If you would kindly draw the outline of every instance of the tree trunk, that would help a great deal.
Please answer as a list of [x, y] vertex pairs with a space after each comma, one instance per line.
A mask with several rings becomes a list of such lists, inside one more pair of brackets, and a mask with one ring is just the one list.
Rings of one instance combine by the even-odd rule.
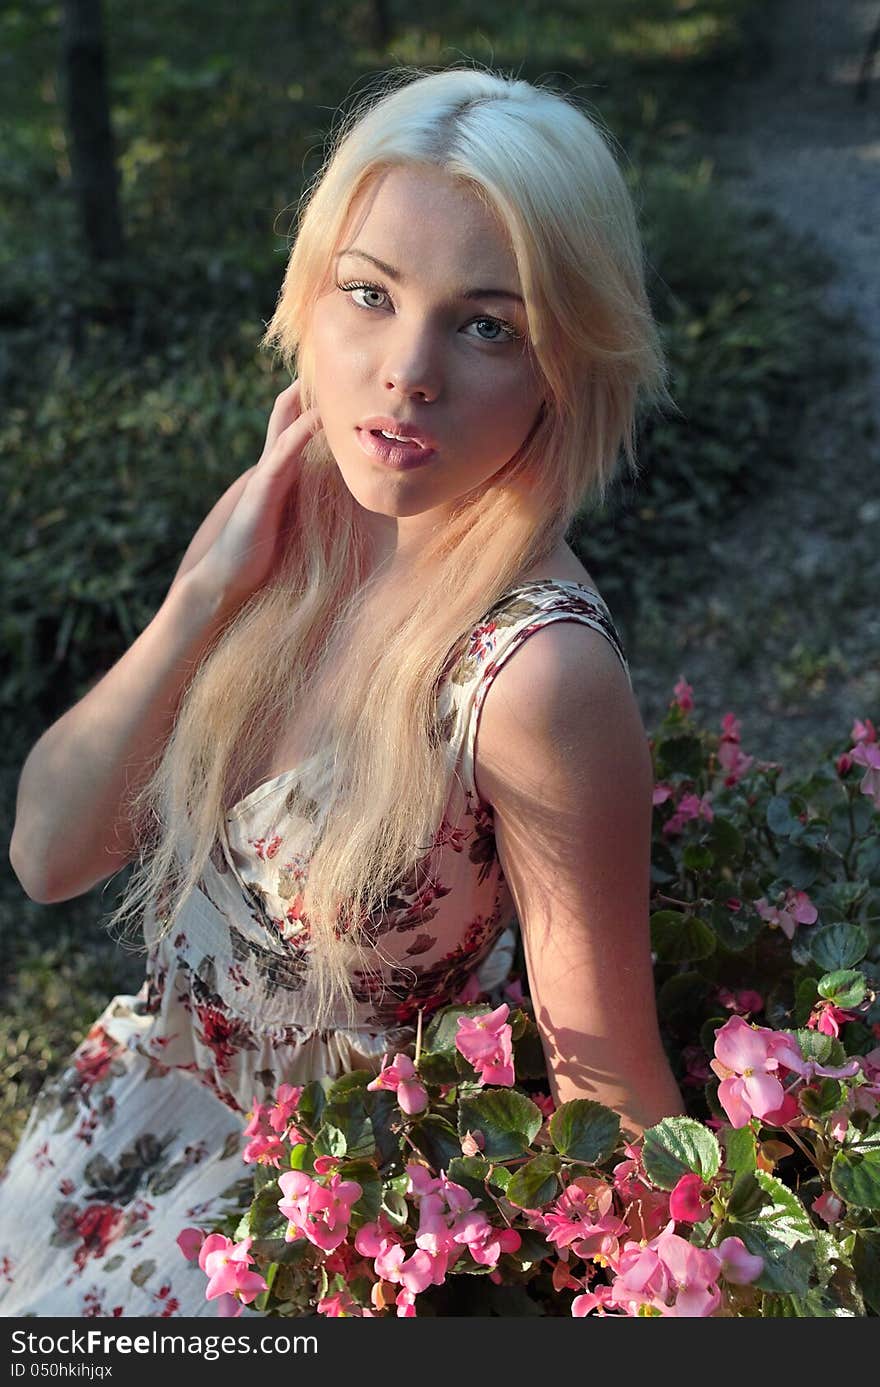
[[63, 0], [61, 34], [61, 83], [64, 94], [74, 195], [85, 245], [90, 259], [97, 263], [120, 260], [124, 251], [118, 192], [118, 175], [116, 167], [106, 79], [101, 0]]

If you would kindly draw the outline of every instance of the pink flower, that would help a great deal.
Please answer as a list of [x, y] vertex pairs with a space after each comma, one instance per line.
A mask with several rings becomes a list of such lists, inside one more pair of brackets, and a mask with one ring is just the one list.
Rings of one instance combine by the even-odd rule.
[[768, 1124], [779, 1127], [790, 1124], [801, 1115], [797, 1099], [792, 1092], [786, 1090], [781, 1106], [768, 1112], [763, 1115], [763, 1120]]
[[670, 1222], [666, 1229], [645, 1246], [632, 1242], [627, 1243], [620, 1256], [608, 1304], [622, 1308], [628, 1314], [638, 1314], [640, 1306], [646, 1306], [663, 1316], [686, 1317], [709, 1317], [719, 1307], [721, 1298], [717, 1282], [721, 1269], [720, 1259], [711, 1251], [697, 1248], [674, 1233], [674, 1223]]
[[203, 1230], [193, 1227], [188, 1227], [181, 1231], [176, 1241], [183, 1255], [190, 1261], [197, 1260], [201, 1248], [205, 1240], [206, 1236]]
[[745, 1015], [757, 1012], [763, 1009], [763, 997], [754, 990], [741, 990], [734, 992], [723, 986], [717, 989], [718, 1000], [725, 1008], [738, 1014]]
[[599, 1285], [595, 1292], [585, 1292], [575, 1297], [572, 1303], [571, 1311], [572, 1317], [584, 1317], [596, 1309], [600, 1315], [606, 1315], [605, 1307], [609, 1302], [612, 1287]]
[[284, 1196], [278, 1203], [279, 1211], [290, 1221], [285, 1236], [285, 1241], [292, 1241], [303, 1235], [316, 1246], [326, 1251], [333, 1251], [346, 1238], [353, 1205], [362, 1195], [362, 1188], [357, 1181], [343, 1181], [337, 1173], [332, 1176], [326, 1186], [319, 1184], [303, 1171], [288, 1171], [280, 1176], [278, 1182]]
[[[282, 1084], [277, 1091], [275, 1098], [275, 1103], [268, 1115], [269, 1126], [277, 1133], [284, 1133], [289, 1127], [301, 1096], [303, 1089], [302, 1085], [295, 1085]], [[296, 1137], [298, 1144], [305, 1141], [297, 1132]]]
[[863, 720], [855, 719], [851, 731], [850, 736], [854, 742], [859, 743], [877, 742], [878, 736], [873, 723], [869, 717]]
[[817, 1029], [822, 1033], [837, 1038], [840, 1032], [840, 1026], [856, 1018], [853, 1012], [835, 1006], [831, 1001], [824, 999], [816, 1004], [807, 1022], [807, 1027], [811, 1029]]
[[681, 1057], [685, 1067], [685, 1073], [682, 1079], [682, 1085], [702, 1088], [711, 1077], [707, 1054], [700, 1045], [689, 1045], [684, 1047], [681, 1052]]
[[[287, 1158], [287, 1151], [278, 1133], [283, 1133], [291, 1144], [303, 1144], [305, 1139], [290, 1122], [286, 1112], [296, 1106], [302, 1087], [295, 1089], [288, 1085], [282, 1085], [278, 1092], [275, 1104], [266, 1104], [255, 1101], [243, 1133], [250, 1139], [242, 1154], [244, 1163], [256, 1163], [278, 1169]], [[292, 1105], [284, 1100], [291, 1095], [295, 1095]]]
[[232, 1294], [225, 1292], [216, 1298], [216, 1306], [218, 1317], [233, 1317], [240, 1316], [243, 1312], [243, 1303]]
[[211, 1234], [205, 1240], [199, 1253], [199, 1266], [210, 1279], [204, 1296], [209, 1300], [228, 1294], [245, 1303], [250, 1303], [262, 1292], [268, 1289], [264, 1278], [257, 1273], [247, 1270], [253, 1260], [249, 1252], [253, 1239], [249, 1236], [237, 1244], [222, 1234]]
[[722, 1274], [727, 1281], [734, 1284], [750, 1284], [762, 1273], [764, 1263], [762, 1256], [750, 1254], [740, 1237], [728, 1237], [721, 1242], [715, 1250], [720, 1262]]
[[496, 1229], [481, 1210], [470, 1210], [458, 1217], [450, 1227], [451, 1239], [456, 1243], [467, 1247], [474, 1261], [479, 1264], [495, 1267], [503, 1252], [514, 1252], [521, 1244], [521, 1237], [514, 1229]]
[[324, 1298], [319, 1301], [316, 1308], [318, 1314], [328, 1317], [374, 1317], [373, 1312], [357, 1303], [348, 1291], [342, 1290]]
[[693, 793], [686, 793], [682, 794], [676, 806], [675, 813], [663, 824], [663, 832], [667, 837], [680, 834], [687, 822], [701, 817], [708, 822], [712, 821], [714, 817], [711, 792], [706, 792], [701, 798]]
[[556, 1105], [551, 1095], [541, 1092], [530, 1094], [532, 1100], [541, 1112], [545, 1120], [551, 1118], [556, 1110]]
[[423, 1111], [428, 1106], [428, 1092], [419, 1080], [413, 1061], [406, 1055], [398, 1052], [390, 1066], [383, 1061], [383, 1066], [378, 1076], [366, 1085], [372, 1091], [383, 1089], [395, 1092], [400, 1108], [410, 1116]]
[[403, 1287], [398, 1293], [395, 1301], [398, 1317], [416, 1317], [416, 1312], [414, 1302], [414, 1293]]
[[710, 1061], [710, 1068], [722, 1080], [718, 1092], [718, 1098], [734, 1128], [744, 1127], [753, 1115], [760, 1117], [780, 1107], [785, 1093], [777, 1076], [780, 1060], [774, 1052], [775, 1044], [773, 1037], [779, 1034], [762, 1028], [754, 1028], [735, 1015], [715, 1033], [715, 1058]]
[[477, 1071], [483, 1084], [489, 1083], [504, 1086], [511, 1086], [516, 1082], [512, 1057], [512, 1029], [505, 1023], [509, 1012], [508, 1004], [504, 1003], [493, 1011], [475, 1016], [463, 1016], [458, 1018], [455, 1046]]
[[678, 682], [673, 686], [674, 698], [672, 701], [673, 705], [678, 707], [682, 713], [688, 713], [694, 709], [693, 688], [686, 681], [683, 675], [680, 675]]
[[778, 909], [770, 906], [766, 898], [759, 898], [754, 904], [760, 916], [773, 928], [779, 927], [790, 941], [794, 938], [796, 924], [812, 924], [818, 919], [818, 911], [810, 901], [805, 892], [789, 888], [786, 892], [782, 905]]
[[280, 1138], [274, 1135], [257, 1134], [247, 1145], [242, 1153], [242, 1160], [246, 1163], [257, 1163], [279, 1169], [282, 1161], [286, 1159], [287, 1153], [286, 1148]]
[[726, 772], [724, 784], [732, 787], [753, 763], [754, 758], [743, 754], [740, 745], [740, 724], [733, 713], [727, 713], [722, 720], [722, 732], [718, 749], [719, 763]]
[[860, 741], [849, 753], [853, 763], [866, 767], [866, 773], [860, 783], [860, 792], [865, 795], [871, 797], [874, 808], [880, 810], [880, 745], [875, 741]]
[[652, 800], [654, 807], [665, 802], [674, 795], [674, 790], [672, 786], [665, 782], [658, 782], [654, 788]]
[[646, 1241], [658, 1234], [670, 1218], [668, 1193], [654, 1188], [650, 1183], [644, 1171], [640, 1146], [626, 1144], [624, 1148], [627, 1159], [614, 1166], [612, 1174], [614, 1188], [623, 1206], [622, 1217], [631, 1240]]
[[840, 1219], [845, 1209], [845, 1204], [838, 1196], [831, 1191], [826, 1191], [813, 1201], [811, 1206], [812, 1210], [828, 1224], [833, 1224]]
[[704, 1201], [703, 1194], [706, 1187], [701, 1176], [696, 1173], [686, 1173], [679, 1180], [671, 1192], [669, 1200], [669, 1212], [672, 1219], [677, 1222], [697, 1223], [702, 1221], [711, 1211], [711, 1204]]
[[591, 1177], [579, 1177], [554, 1202], [547, 1212], [539, 1215], [539, 1221], [547, 1239], [558, 1248], [571, 1247], [577, 1256], [605, 1264], [617, 1257], [619, 1245], [618, 1241], [627, 1231], [627, 1224], [613, 1213], [613, 1190], [603, 1180]]

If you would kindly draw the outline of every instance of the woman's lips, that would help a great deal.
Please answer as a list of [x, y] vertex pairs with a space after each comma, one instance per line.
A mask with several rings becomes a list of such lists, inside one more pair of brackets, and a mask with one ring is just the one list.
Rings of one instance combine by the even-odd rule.
[[432, 447], [426, 447], [414, 442], [397, 442], [386, 438], [379, 432], [357, 427], [356, 431], [359, 443], [366, 455], [393, 469], [400, 470], [410, 470], [424, 465], [435, 457], [437, 451]]

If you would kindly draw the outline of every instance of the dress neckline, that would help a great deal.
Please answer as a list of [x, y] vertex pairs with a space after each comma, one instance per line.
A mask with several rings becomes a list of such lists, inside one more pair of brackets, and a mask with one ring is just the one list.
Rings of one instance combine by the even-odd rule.
[[[225, 811], [225, 817], [228, 822], [241, 816], [251, 804], [266, 793], [298, 775], [301, 775], [305, 768], [317, 761], [325, 753], [319, 752], [302, 761], [296, 766], [283, 771], [271, 778], [260, 783], [239, 799]], [[576, 580], [548, 577], [528, 579], [514, 585], [506, 590], [494, 605], [504, 600], [510, 595], [529, 588], [549, 586], [559, 586], [574, 587], [591, 595], [607, 610], [606, 604], [596, 590]]]

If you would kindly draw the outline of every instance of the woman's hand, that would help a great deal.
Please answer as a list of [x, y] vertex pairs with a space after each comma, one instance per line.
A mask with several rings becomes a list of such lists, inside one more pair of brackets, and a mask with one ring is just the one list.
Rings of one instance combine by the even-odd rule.
[[202, 592], [208, 592], [221, 606], [239, 606], [268, 580], [274, 566], [291, 489], [296, 485], [302, 453], [307, 441], [322, 427], [317, 409], [302, 411], [300, 382], [296, 380], [277, 396], [269, 420], [263, 452], [257, 464], [252, 468], [233, 508], [210, 545], [190, 571]]

